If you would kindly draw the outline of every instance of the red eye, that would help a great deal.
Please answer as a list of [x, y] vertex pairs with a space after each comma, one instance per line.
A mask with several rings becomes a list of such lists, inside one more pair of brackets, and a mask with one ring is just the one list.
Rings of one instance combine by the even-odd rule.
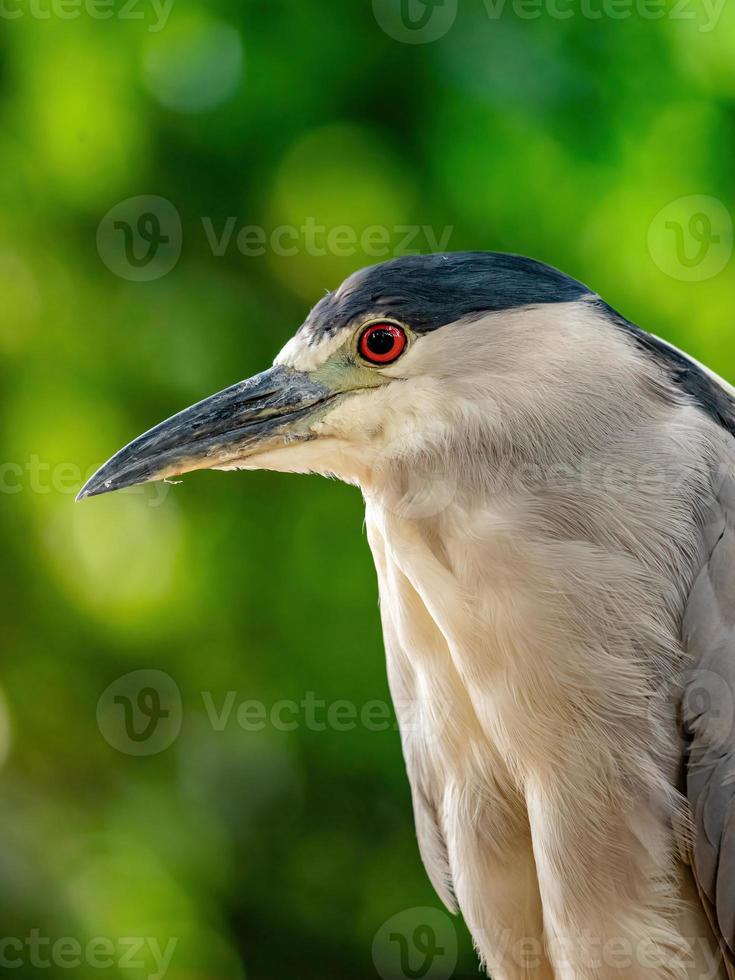
[[359, 351], [363, 358], [372, 363], [381, 364], [386, 364], [396, 360], [405, 349], [407, 342], [406, 334], [400, 327], [387, 323], [379, 323], [367, 327], [360, 336], [358, 346]]

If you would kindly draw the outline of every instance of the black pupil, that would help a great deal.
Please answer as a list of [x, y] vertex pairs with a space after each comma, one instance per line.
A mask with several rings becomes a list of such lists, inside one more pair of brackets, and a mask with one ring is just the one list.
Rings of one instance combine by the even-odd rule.
[[384, 355], [390, 352], [394, 346], [396, 339], [392, 332], [386, 329], [376, 329], [370, 333], [366, 339], [367, 346], [370, 352], [379, 356]]

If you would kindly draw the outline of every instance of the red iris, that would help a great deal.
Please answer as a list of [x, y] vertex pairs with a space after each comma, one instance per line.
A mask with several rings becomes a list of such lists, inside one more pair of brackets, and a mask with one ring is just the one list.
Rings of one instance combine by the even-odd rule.
[[359, 339], [358, 348], [361, 356], [371, 363], [380, 364], [387, 364], [397, 359], [406, 347], [407, 341], [405, 332], [398, 326], [388, 323], [378, 323], [365, 328]]

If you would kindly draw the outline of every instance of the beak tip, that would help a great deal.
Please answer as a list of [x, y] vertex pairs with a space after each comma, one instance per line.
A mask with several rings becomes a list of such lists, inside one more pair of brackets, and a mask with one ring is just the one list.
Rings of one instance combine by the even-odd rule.
[[89, 497], [100, 495], [115, 489], [112, 485], [112, 480], [100, 480], [99, 473], [96, 473], [82, 486], [75, 498], [75, 502], [80, 502]]
[[82, 487], [77, 494], [75, 498], [75, 503], [79, 503], [91, 495], [92, 491], [91, 480], [88, 480]]

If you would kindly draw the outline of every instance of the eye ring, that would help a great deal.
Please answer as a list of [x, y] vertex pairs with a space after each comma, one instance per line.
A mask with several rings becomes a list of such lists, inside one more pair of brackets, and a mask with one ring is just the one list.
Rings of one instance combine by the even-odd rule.
[[371, 364], [382, 365], [394, 362], [404, 351], [408, 342], [406, 334], [402, 327], [388, 322], [377, 322], [365, 327], [358, 338], [358, 350], [361, 357]]

